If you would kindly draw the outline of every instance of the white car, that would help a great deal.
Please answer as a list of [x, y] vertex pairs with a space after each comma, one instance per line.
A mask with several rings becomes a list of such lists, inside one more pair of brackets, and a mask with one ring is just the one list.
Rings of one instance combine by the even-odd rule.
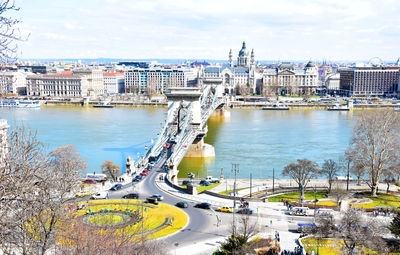
[[108, 192], [101, 192], [93, 194], [91, 198], [94, 199], [107, 199], [108, 197]]

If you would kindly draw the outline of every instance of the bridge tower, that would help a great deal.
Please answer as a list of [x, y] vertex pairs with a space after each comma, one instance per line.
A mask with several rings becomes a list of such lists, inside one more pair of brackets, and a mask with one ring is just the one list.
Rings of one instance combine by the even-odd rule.
[[[179, 104], [178, 109], [178, 121], [182, 110], [187, 110], [188, 105], [191, 104], [190, 110], [192, 117], [190, 121], [190, 124], [193, 129], [202, 129], [201, 103], [200, 99], [202, 95], [200, 88], [196, 87], [183, 87], [185, 88], [178, 87], [180, 88], [169, 88], [165, 94], [168, 100], [168, 105], [169, 109], [172, 104]], [[178, 177], [178, 172], [177, 165], [169, 165], [168, 178], [170, 180], [177, 185]], [[170, 122], [172, 123], [167, 123], [171, 128], [175, 128], [179, 131], [179, 122]]]

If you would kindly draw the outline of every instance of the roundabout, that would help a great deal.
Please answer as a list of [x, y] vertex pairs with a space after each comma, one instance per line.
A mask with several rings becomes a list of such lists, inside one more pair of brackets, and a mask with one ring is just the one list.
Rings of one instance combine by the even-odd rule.
[[[110, 234], [117, 237], [128, 237], [133, 242], [139, 242], [143, 239], [148, 240], [155, 239], [169, 235], [184, 228], [188, 222], [188, 217], [181, 209], [160, 202], [158, 205], [148, 204], [141, 200], [123, 200], [118, 199], [114, 200], [99, 200], [87, 202], [83, 202], [74, 204], [74, 208], [66, 216], [64, 221], [60, 221], [60, 229], [77, 232], [81, 232], [78, 227], [86, 229], [91, 229], [95, 235]], [[71, 243], [65, 239], [70, 239], [64, 237], [60, 243]]]

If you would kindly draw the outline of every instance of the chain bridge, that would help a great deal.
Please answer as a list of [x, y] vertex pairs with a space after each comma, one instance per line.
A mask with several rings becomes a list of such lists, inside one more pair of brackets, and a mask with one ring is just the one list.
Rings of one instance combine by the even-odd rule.
[[223, 94], [224, 90], [222, 86], [218, 85], [208, 85], [201, 89], [197, 87], [177, 88], [169, 88], [166, 94], [168, 101], [168, 113], [166, 119], [155, 143], [149, 148], [147, 152], [138, 162], [138, 166], [145, 167], [148, 163], [159, 160], [164, 160], [168, 174], [168, 179], [177, 184], [177, 178], [178, 172], [177, 168], [179, 164], [192, 144], [197, 144], [203, 141], [204, 136], [207, 134], [207, 121], [213, 112], [225, 106], [226, 100]]

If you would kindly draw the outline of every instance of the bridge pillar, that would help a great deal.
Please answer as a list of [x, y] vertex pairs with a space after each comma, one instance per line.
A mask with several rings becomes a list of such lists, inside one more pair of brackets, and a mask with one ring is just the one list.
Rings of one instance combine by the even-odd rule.
[[169, 105], [173, 103], [174, 102], [179, 102], [192, 103], [192, 125], [200, 125], [201, 123], [201, 111], [200, 98], [202, 94], [199, 87], [186, 87], [182, 88], [180, 87], [178, 88], [169, 88], [165, 94], [167, 97]]
[[178, 185], [178, 172], [179, 172], [177, 168], [177, 166], [172, 166], [174, 167], [170, 168], [167, 175], [168, 175], [167, 177], [170, 181], [172, 183], [176, 185]]

